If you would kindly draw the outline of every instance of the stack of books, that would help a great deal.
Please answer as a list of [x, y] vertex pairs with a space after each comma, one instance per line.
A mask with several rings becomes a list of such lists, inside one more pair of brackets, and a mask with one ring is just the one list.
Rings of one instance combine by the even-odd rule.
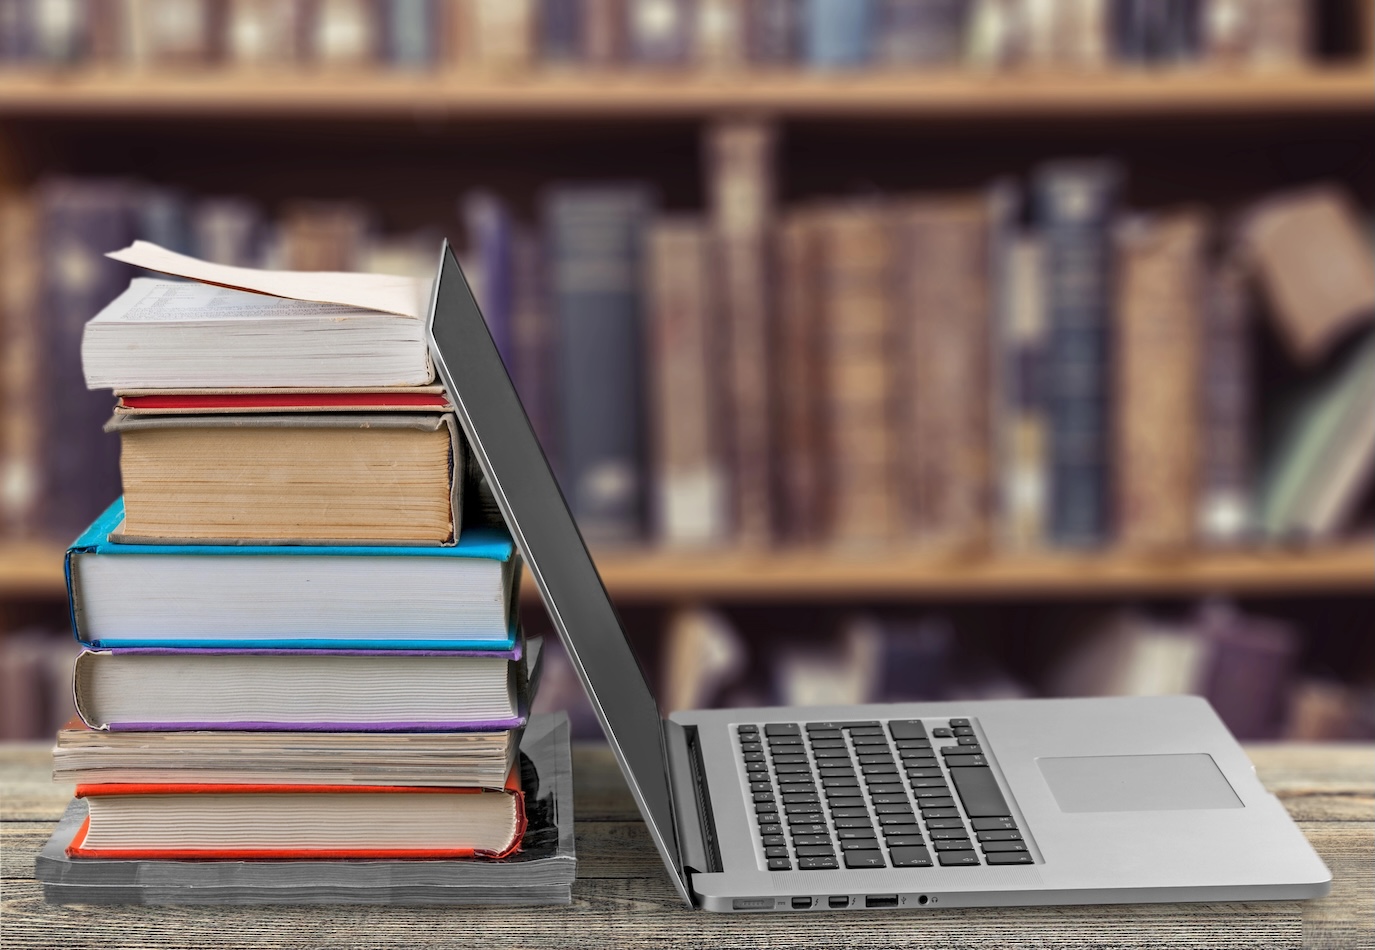
[[[76, 782], [77, 801], [37, 865], [51, 900], [246, 902], [314, 899], [456, 903], [568, 902], [573, 868], [566, 722], [543, 722], [521, 739], [539, 670], [540, 642], [522, 638], [517, 611], [521, 563], [499, 522], [464, 516], [464, 495], [477, 496], [447, 394], [434, 386], [417, 296], [407, 282], [221, 269], [138, 246], [125, 259], [210, 283], [140, 278], [89, 324], [82, 353], [89, 386], [115, 388], [119, 400], [108, 428], [119, 435], [124, 493], [68, 549], [66, 569], [73, 627], [85, 649], [76, 662], [74, 690], [79, 716], [57, 736], [55, 779]], [[536, 810], [538, 854], [526, 847]]]

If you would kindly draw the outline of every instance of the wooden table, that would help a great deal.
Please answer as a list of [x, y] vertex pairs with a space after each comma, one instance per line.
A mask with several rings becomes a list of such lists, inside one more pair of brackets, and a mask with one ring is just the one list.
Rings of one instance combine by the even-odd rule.
[[579, 871], [572, 907], [478, 910], [359, 907], [242, 908], [54, 907], [45, 904], [33, 875], [33, 856], [53, 829], [72, 789], [51, 783], [46, 746], [0, 746], [0, 945], [5, 948], [342, 947], [696, 947], [742, 948], [809, 947], [1137, 947], [1375, 947], [1375, 746], [1250, 745], [1249, 749], [1263, 782], [1282, 799], [1336, 876], [1330, 897], [1306, 902], [1150, 905], [753, 916], [693, 913], [680, 906], [607, 748], [595, 744], [574, 749]]

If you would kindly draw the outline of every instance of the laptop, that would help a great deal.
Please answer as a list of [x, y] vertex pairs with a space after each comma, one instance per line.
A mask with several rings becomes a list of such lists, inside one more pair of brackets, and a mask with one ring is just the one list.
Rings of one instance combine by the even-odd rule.
[[430, 302], [431, 348], [437, 373], [451, 395], [462, 429], [591, 702], [673, 884], [685, 904], [711, 911], [800, 913], [882, 908], [907, 911], [970, 906], [1312, 898], [1327, 894], [1332, 876], [1282, 806], [1259, 782], [1249, 760], [1204, 699], [1193, 697], [1018, 700], [688, 711], [663, 718], [504, 367], [462, 271], [446, 242]]

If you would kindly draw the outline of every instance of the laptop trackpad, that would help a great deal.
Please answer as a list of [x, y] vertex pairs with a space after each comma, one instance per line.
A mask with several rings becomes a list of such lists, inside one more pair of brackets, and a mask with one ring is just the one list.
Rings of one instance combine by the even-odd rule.
[[1162, 754], [1158, 755], [1051, 757], [1037, 759], [1038, 764], [1061, 810], [1065, 812], [1101, 812], [1214, 809], [1244, 807], [1211, 757], [1206, 754]]

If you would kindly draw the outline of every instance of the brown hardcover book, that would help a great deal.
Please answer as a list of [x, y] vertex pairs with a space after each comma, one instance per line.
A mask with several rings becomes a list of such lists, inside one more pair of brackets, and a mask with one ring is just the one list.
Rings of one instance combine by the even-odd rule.
[[826, 401], [825, 424], [829, 466], [827, 480], [830, 490], [828, 537], [839, 545], [855, 547], [886, 544], [894, 537], [899, 507], [896, 495], [897, 463], [894, 423], [893, 349], [895, 340], [892, 283], [892, 239], [889, 214], [880, 206], [858, 204], [828, 208], [821, 216], [822, 250], [819, 264]]
[[210, 541], [438, 543], [454, 542], [461, 527], [463, 454], [452, 414], [344, 414], [117, 416], [106, 427], [120, 435], [125, 517], [118, 541]]
[[709, 71], [723, 71], [741, 68], [745, 60], [744, 5], [738, 0], [697, 0], [697, 11], [693, 60], [699, 68]]
[[712, 323], [711, 235], [706, 223], [694, 218], [665, 218], [652, 225], [648, 238], [650, 317], [650, 358], [653, 414], [650, 429], [655, 484], [654, 515], [657, 538], [667, 544], [719, 544], [727, 539], [727, 473], [718, 442], [720, 435], [715, 370], [719, 363], [713, 353], [718, 335]]
[[582, 10], [583, 22], [582, 26], [583, 60], [585, 64], [595, 67], [613, 66], [624, 61], [626, 44], [626, 0], [583, 0]]
[[517, 72], [530, 68], [534, 53], [534, 32], [535, 0], [467, 0], [466, 8], [459, 11], [466, 14], [468, 33], [467, 51], [474, 65], [481, 69], [496, 72]]
[[733, 514], [737, 540], [745, 546], [767, 546], [774, 533], [771, 462], [774, 453], [770, 438], [770, 381], [771, 351], [768, 236], [773, 207], [773, 166], [774, 130], [766, 123], [745, 121], [724, 123], [708, 130], [707, 147], [711, 192], [712, 222], [717, 248], [717, 283], [723, 288], [720, 308], [729, 336], [728, 376], [730, 441], [733, 482]]
[[987, 545], [990, 525], [990, 372], [989, 339], [992, 328], [988, 288], [990, 215], [987, 198], [979, 194], [919, 199], [900, 206], [896, 217], [897, 332], [892, 354], [898, 426], [899, 506], [902, 535], [923, 546], [958, 551]]
[[1203, 213], [1189, 208], [1157, 217], [1140, 217], [1125, 222], [1119, 232], [1120, 276], [1118, 288], [1116, 347], [1117, 385], [1115, 413], [1117, 509], [1120, 541], [1129, 547], [1165, 550], [1187, 547], [1194, 539], [1198, 474], [1200, 346], [1203, 285], [1202, 256], [1209, 226]]
[[1368, 322], [1375, 311], [1375, 264], [1358, 217], [1347, 194], [1337, 186], [1323, 185], [1275, 195], [1253, 208], [1242, 230], [1243, 242], [1269, 296], [1281, 331], [1295, 355], [1308, 364], [1319, 360], [1336, 340], [1360, 322]]
[[1198, 529], [1203, 541], [1218, 544], [1239, 543], [1252, 525], [1251, 498], [1253, 486], [1250, 432], [1253, 387], [1248, 342], [1252, 327], [1251, 287], [1242, 263], [1229, 257], [1207, 275], [1201, 343], [1200, 416], [1200, 453]]
[[789, 543], [812, 544], [822, 540], [826, 517], [825, 507], [827, 461], [825, 415], [826, 399], [821, 298], [818, 274], [821, 241], [820, 226], [816, 215], [807, 211], [790, 212], [777, 231], [778, 313], [773, 351], [777, 356], [774, 397], [774, 425], [778, 438], [778, 488], [780, 536]]
[[0, 356], [0, 531], [13, 536], [31, 535], [37, 527], [42, 448], [42, 382], [46, 377], [42, 349], [39, 299], [41, 279], [38, 234], [38, 214], [33, 200], [25, 196], [0, 195], [0, 341], [4, 341]]
[[368, 230], [367, 216], [363, 209], [350, 203], [300, 203], [288, 208], [280, 225], [282, 267], [289, 270], [306, 271], [355, 271], [360, 268], [363, 249]]

